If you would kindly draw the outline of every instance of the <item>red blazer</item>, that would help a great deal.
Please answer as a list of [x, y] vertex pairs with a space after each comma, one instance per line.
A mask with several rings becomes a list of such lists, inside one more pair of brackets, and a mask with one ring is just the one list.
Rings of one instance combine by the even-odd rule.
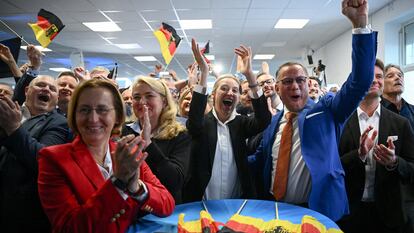
[[[125, 201], [110, 180], [105, 181], [96, 163], [85, 144], [78, 135], [72, 143], [43, 148], [39, 153], [39, 169], [38, 186], [41, 203], [52, 225], [53, 232], [125, 232], [130, 225], [134, 223], [138, 214], [144, 214], [149, 211], [158, 216], [167, 216], [173, 212], [175, 204], [172, 196], [153, 174], [147, 164], [143, 163], [140, 170], [140, 178], [146, 184], [150, 197], [142, 204], [129, 197]], [[110, 142], [111, 152], [116, 147], [115, 143]]]

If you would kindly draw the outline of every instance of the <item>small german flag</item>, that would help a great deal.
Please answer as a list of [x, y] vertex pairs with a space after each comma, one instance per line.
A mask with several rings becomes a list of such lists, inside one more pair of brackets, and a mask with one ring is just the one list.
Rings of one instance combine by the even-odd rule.
[[40, 43], [42, 47], [46, 48], [57, 35], [65, 26], [59, 18], [55, 15], [54, 14], [43, 9], [41, 9], [38, 14], [37, 20], [38, 19], [37, 23], [33, 23], [33, 24], [30, 23], [28, 24], [32, 29], [38, 42]]
[[192, 221], [184, 222], [184, 218], [185, 214], [183, 213], [182, 212], [179, 216], [178, 225], [178, 233], [217, 233], [219, 230], [219, 226], [223, 225], [222, 223], [214, 221], [214, 220], [209, 213], [204, 210], [200, 212], [200, 219]]
[[210, 60], [206, 58], [208, 57], [205, 56], [205, 54], [209, 54], [210, 47], [209, 44], [210, 41], [208, 41], [204, 47], [204, 48], [200, 50], [201, 53], [207, 63], [210, 63]]
[[169, 64], [172, 59], [181, 40], [180, 36], [177, 33], [175, 29], [171, 26], [165, 23], [162, 23], [162, 26], [158, 29], [160, 30], [154, 31], [154, 36], [158, 39], [163, 57], [167, 65]]

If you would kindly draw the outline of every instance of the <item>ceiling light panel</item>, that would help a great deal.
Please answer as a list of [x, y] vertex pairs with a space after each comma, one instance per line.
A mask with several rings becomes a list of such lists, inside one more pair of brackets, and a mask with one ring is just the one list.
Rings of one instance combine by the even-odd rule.
[[153, 56], [134, 56], [134, 60], [135, 59], [138, 61], [157, 61], [157, 59]]
[[116, 23], [108, 21], [109, 22], [83, 22], [84, 25], [93, 31], [98, 32], [111, 32], [122, 31], [121, 29]]
[[193, 29], [211, 29], [212, 27], [212, 20], [208, 19], [203, 19], [201, 20], [181, 20], [179, 21], [181, 28], [182, 29], [186, 30]]
[[272, 58], [276, 55], [272, 54], [256, 54], [253, 59], [256, 60], [269, 60], [274, 59]]
[[300, 29], [304, 27], [309, 21], [309, 19], [279, 19], [274, 28], [285, 29]]
[[135, 43], [128, 43], [124, 44], [113, 44], [116, 46], [121, 49], [138, 49], [142, 48], [139, 44]]

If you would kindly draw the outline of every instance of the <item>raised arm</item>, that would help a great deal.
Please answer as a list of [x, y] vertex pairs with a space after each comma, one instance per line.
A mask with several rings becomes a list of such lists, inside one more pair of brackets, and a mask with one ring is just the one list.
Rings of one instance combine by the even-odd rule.
[[18, 77], [20, 78], [23, 74], [20, 70], [15, 61], [12, 54], [11, 53], [9, 47], [6, 46], [2, 44], [0, 44], [0, 58], [3, 62], [7, 64], [12, 73], [14, 77]]
[[332, 113], [333, 113], [337, 122], [341, 123], [345, 122], [348, 117], [356, 108], [365, 95], [371, 84], [374, 76], [374, 66], [376, 55], [376, 33], [369, 29], [367, 24], [368, 20], [368, 4], [366, 0], [342, 0], [342, 12], [349, 20], [353, 26], [352, 51], [352, 71], [348, 78], [330, 104]]
[[191, 102], [190, 107], [189, 115], [187, 123], [187, 128], [192, 136], [200, 134], [204, 124], [204, 113], [207, 103], [208, 96], [206, 91], [207, 85], [207, 80], [209, 69], [208, 71], [208, 66], [206, 62], [201, 54], [199, 47], [194, 39], [192, 39], [192, 49], [194, 57], [199, 67], [201, 72], [200, 77], [199, 84], [194, 87], [193, 97]]

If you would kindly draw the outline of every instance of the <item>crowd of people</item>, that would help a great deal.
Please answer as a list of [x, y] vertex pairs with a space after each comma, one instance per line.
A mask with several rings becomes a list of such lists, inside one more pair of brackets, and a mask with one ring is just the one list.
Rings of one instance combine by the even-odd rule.
[[377, 33], [368, 27], [368, 3], [364, 0], [342, 0], [342, 12], [352, 23], [352, 69], [349, 76], [338, 91], [323, 91], [319, 78], [310, 76], [306, 68], [299, 62], [287, 62], [281, 65], [273, 77], [265, 63], [262, 73], [254, 74], [252, 68], [252, 52], [250, 47], [242, 45], [233, 51], [238, 58], [238, 74], [217, 75], [211, 94], [207, 92], [207, 80], [210, 68], [195, 39], [191, 41], [195, 62], [188, 67], [188, 78], [179, 79], [173, 71], [168, 78], [158, 78], [159, 66], [154, 73], [138, 77], [129, 88], [120, 89], [105, 67], [96, 67], [89, 74], [81, 66], [53, 77], [39, 74], [43, 55], [33, 46], [27, 46], [28, 64], [18, 67], [7, 46], [0, 45], [0, 59], [8, 65], [16, 81], [15, 87], [0, 82], [0, 228], [6, 232], [124, 232], [141, 217], [150, 213], [161, 217], [170, 215], [177, 204], [205, 200], [244, 198], [280, 201], [306, 207], [325, 215], [337, 223], [343, 232], [411, 233], [414, 229], [414, 106], [406, 102], [401, 96], [404, 90], [404, 73], [399, 66], [392, 64], [386, 66], [376, 57]]

